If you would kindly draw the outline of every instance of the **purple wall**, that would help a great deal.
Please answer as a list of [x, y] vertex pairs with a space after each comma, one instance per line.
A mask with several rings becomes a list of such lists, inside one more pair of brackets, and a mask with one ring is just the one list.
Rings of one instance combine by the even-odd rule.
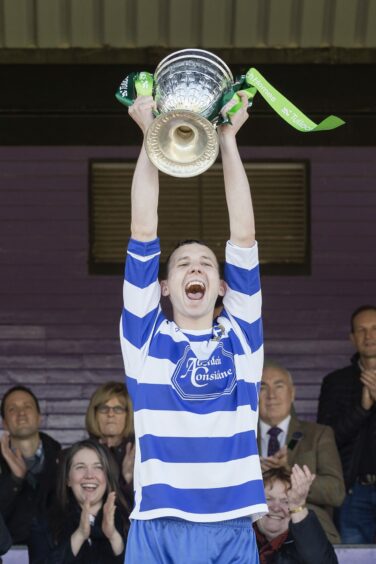
[[[54, 437], [66, 444], [84, 436], [83, 417], [89, 397], [96, 386], [107, 379], [123, 379], [123, 371], [118, 339], [118, 324], [121, 305], [121, 278], [114, 276], [93, 276], [88, 274], [88, 159], [136, 157], [137, 149], [113, 147], [0, 147], [0, 396], [10, 386], [21, 383], [32, 387], [41, 400], [45, 428]], [[311, 166], [312, 276], [265, 277], [263, 281], [266, 348], [267, 354], [281, 361], [292, 371], [297, 387], [297, 412], [305, 417], [314, 418], [321, 379], [330, 370], [346, 364], [352, 349], [347, 339], [349, 314], [361, 303], [375, 302], [376, 274], [376, 190], [376, 148], [365, 148], [243, 148], [243, 157], [251, 159], [309, 159]]]

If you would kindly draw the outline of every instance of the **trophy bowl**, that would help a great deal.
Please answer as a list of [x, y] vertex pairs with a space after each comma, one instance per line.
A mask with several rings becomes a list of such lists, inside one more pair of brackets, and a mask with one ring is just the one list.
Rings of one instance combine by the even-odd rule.
[[226, 64], [216, 55], [200, 49], [186, 49], [171, 54], [160, 62], [154, 74], [154, 97], [159, 114], [150, 127], [146, 135], [146, 150], [151, 161], [162, 171], [170, 175], [180, 177], [191, 177], [202, 173], [214, 163], [218, 154], [218, 140], [215, 128], [223, 102], [224, 95], [231, 91], [233, 84], [233, 76]]

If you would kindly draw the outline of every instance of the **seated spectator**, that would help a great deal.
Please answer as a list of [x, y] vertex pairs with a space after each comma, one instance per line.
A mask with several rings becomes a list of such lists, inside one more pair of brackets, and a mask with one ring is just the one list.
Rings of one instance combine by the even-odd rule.
[[133, 410], [130, 397], [124, 384], [120, 382], [108, 382], [96, 389], [90, 400], [86, 415], [86, 428], [91, 438], [97, 440], [108, 447], [117, 463], [119, 470], [119, 482], [121, 490], [130, 508], [133, 508], [133, 473], [135, 450], [133, 428]]
[[41, 416], [38, 400], [31, 390], [23, 386], [15, 386], [8, 390], [3, 397], [1, 405], [1, 416], [3, 420], [3, 426], [5, 430], [0, 441], [1, 450], [0, 459], [0, 511], [11, 535], [14, 544], [23, 544], [28, 546], [31, 562], [33, 553], [32, 531], [38, 528], [40, 523], [46, 514], [56, 487], [57, 461], [60, 450], [60, 444], [48, 435], [39, 431]]
[[118, 487], [116, 466], [107, 449], [95, 441], [89, 439], [76, 443], [65, 452], [59, 468], [56, 505], [51, 512], [49, 522], [51, 551], [45, 560], [45, 564], [66, 564], [70, 563], [85, 564], [123, 564], [126, 534], [128, 529], [127, 508]]
[[[3, 519], [2, 515], [0, 513], [0, 556], [5, 554], [8, 551], [12, 544], [12, 540], [7, 527], [6, 526]], [[0, 557], [0, 562], [2, 561]]]
[[260, 417], [258, 437], [261, 457], [262, 471], [283, 466], [290, 468], [296, 463], [300, 466], [307, 465], [311, 473], [315, 474], [316, 478], [308, 494], [308, 507], [315, 512], [329, 540], [333, 543], [340, 543], [340, 537], [332, 519], [332, 509], [341, 505], [345, 495], [345, 490], [341, 464], [332, 429], [316, 423], [299, 420], [296, 416], [293, 407], [295, 391], [291, 375], [287, 370], [276, 362], [266, 361], [263, 372], [260, 394]]
[[338, 560], [332, 545], [328, 540], [314, 512], [308, 510], [306, 506], [306, 500], [311, 485], [315, 478], [306, 465], [301, 469], [298, 465], [294, 465], [290, 474], [285, 467], [274, 468], [265, 472], [264, 477], [265, 491], [269, 512], [254, 524], [261, 564], [338, 564]]
[[318, 421], [333, 428], [342, 463], [347, 493], [344, 503], [336, 513], [338, 527], [344, 544], [372, 544], [376, 542], [376, 305], [363, 305], [355, 310], [351, 317], [351, 329], [350, 338], [355, 350], [350, 365], [336, 370], [325, 376], [322, 384], [318, 409]]

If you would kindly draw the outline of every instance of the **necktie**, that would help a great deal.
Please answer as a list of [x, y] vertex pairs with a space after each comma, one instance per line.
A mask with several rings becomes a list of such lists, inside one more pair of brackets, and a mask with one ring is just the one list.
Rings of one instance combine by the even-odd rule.
[[275, 426], [270, 428], [267, 433], [269, 434], [270, 438], [269, 437], [267, 456], [271, 456], [275, 454], [280, 448], [280, 444], [278, 439], [278, 435], [283, 431], [280, 428]]

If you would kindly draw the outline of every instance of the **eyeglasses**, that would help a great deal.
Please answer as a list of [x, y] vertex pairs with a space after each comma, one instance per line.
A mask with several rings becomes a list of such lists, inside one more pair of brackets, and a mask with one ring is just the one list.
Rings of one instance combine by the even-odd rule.
[[105, 404], [100, 404], [100, 405], [96, 407], [97, 412], [101, 413], [102, 414], [108, 414], [112, 411], [115, 415], [121, 415], [125, 413], [126, 413], [127, 409], [124, 407], [120, 405], [113, 406], [109, 406]]

